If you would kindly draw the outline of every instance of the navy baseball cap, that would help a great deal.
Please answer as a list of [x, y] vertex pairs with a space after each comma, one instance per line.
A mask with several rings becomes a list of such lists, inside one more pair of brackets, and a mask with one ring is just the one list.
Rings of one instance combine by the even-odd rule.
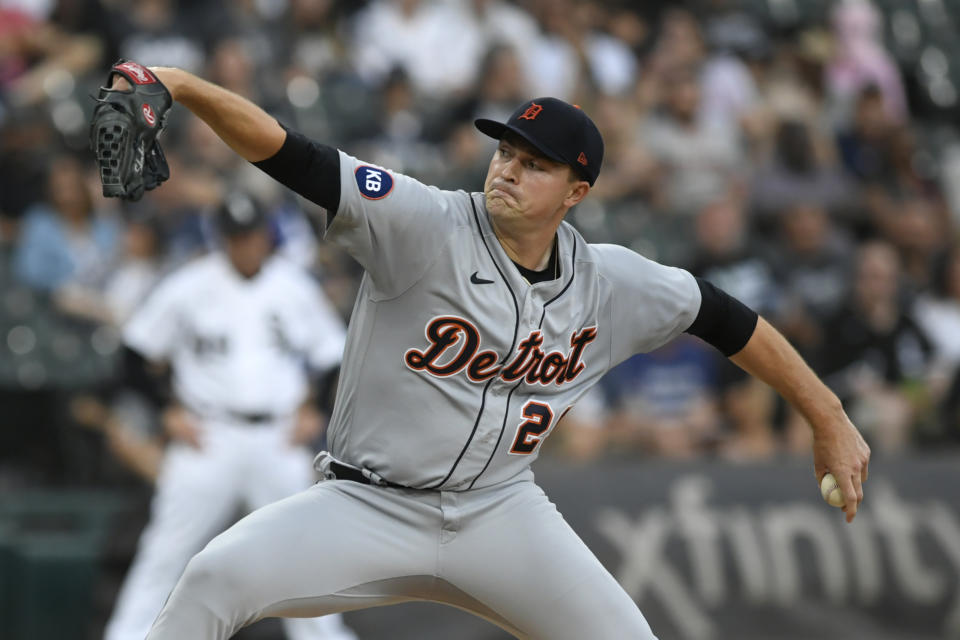
[[512, 114], [506, 123], [483, 118], [475, 120], [475, 126], [486, 135], [499, 140], [509, 130], [528, 142], [550, 159], [570, 166], [592, 186], [598, 177], [603, 159], [604, 147], [602, 137], [593, 121], [579, 107], [551, 97], [542, 97], [524, 103]]
[[235, 192], [227, 195], [216, 214], [216, 226], [221, 233], [226, 236], [236, 236], [267, 227], [268, 220], [265, 210], [249, 196], [242, 193]]

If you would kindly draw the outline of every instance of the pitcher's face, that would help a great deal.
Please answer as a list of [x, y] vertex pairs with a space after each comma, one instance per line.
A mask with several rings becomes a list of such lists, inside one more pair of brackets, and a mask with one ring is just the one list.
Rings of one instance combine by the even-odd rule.
[[487, 208], [494, 220], [504, 221], [522, 219], [532, 222], [550, 222], [558, 210], [568, 208], [580, 200], [583, 196], [574, 194], [580, 186], [589, 184], [575, 179], [569, 166], [554, 161], [538, 153], [532, 148], [505, 137], [499, 143], [490, 163], [484, 187]]

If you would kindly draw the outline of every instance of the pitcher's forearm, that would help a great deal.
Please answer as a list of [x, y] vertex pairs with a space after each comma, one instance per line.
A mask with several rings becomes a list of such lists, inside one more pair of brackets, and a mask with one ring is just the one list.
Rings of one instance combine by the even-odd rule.
[[242, 157], [251, 162], [256, 162], [273, 156], [281, 147], [286, 137], [286, 132], [275, 119], [254, 103], [241, 96], [180, 69], [164, 67], [152, 67], [151, 69], [169, 90], [175, 101], [181, 104], [202, 120], [229, 146]]

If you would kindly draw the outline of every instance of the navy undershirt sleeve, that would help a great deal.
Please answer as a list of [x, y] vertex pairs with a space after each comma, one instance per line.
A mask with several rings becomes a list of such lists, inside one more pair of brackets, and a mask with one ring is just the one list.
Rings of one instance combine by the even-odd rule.
[[728, 357], [737, 353], [746, 345], [755, 330], [759, 317], [757, 313], [738, 300], [704, 279], [696, 278], [701, 294], [701, 305], [697, 317], [686, 332], [702, 339], [715, 347]]
[[278, 152], [270, 157], [252, 164], [303, 197], [325, 208], [328, 212], [328, 220], [332, 219], [339, 207], [341, 191], [340, 180], [340, 163], [339, 154], [335, 148], [316, 142], [297, 132], [281, 125], [287, 133], [284, 143]]
[[118, 390], [127, 389], [138, 393], [158, 409], [169, 403], [172, 397], [170, 377], [168, 369], [160, 371], [147, 360], [137, 351], [125, 345], [122, 352], [121, 368], [123, 373], [120, 377], [121, 382]]

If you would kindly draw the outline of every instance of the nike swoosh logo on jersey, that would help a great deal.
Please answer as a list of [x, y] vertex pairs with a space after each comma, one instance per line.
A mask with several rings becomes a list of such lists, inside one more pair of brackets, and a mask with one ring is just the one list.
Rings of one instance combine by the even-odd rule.
[[489, 280], [478, 277], [478, 272], [475, 271], [470, 277], [470, 281], [474, 284], [490, 284], [494, 282], [493, 280]]

